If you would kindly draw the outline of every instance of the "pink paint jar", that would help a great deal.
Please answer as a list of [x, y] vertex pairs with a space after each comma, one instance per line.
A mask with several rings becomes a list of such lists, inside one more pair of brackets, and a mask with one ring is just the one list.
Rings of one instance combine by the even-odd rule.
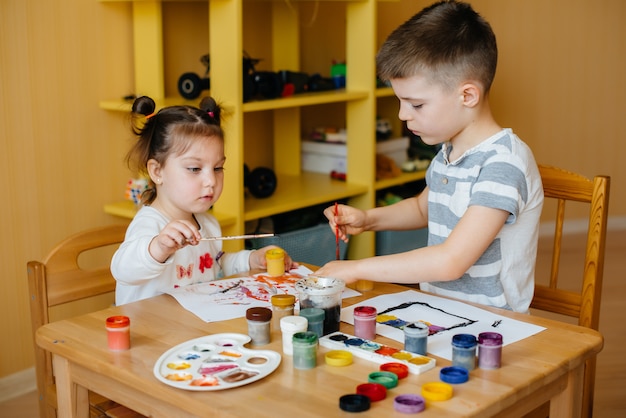
[[375, 307], [369, 306], [359, 306], [354, 308], [353, 316], [354, 318], [354, 331], [356, 337], [368, 340], [374, 340], [376, 333], [376, 321], [377, 311]]
[[108, 348], [113, 351], [122, 351], [130, 349], [130, 320], [128, 316], [119, 316], [113, 316], [106, 319], [106, 324]]

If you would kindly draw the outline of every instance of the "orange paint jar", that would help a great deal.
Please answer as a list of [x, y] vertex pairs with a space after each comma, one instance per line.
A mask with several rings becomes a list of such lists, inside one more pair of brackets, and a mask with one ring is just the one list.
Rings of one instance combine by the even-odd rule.
[[126, 316], [113, 316], [106, 319], [106, 328], [107, 332], [108, 348], [113, 351], [122, 351], [130, 349], [130, 319]]

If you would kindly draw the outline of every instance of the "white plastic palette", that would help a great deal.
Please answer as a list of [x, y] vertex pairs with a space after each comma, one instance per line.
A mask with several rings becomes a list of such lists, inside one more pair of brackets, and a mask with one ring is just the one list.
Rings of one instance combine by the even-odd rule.
[[355, 356], [381, 364], [392, 362], [398, 362], [406, 365], [411, 373], [416, 374], [422, 373], [435, 367], [436, 363], [436, 359], [398, 349], [373, 341], [363, 339], [340, 332], [336, 332], [327, 335], [319, 339], [320, 345], [334, 350], [346, 350], [351, 352]]
[[232, 333], [223, 333], [197, 338], [180, 344], [165, 352], [156, 362], [153, 371], [156, 378], [166, 384], [177, 388], [194, 391], [212, 391], [228, 389], [252, 383], [269, 375], [278, 367], [281, 361], [281, 355], [275, 351], [265, 350], [253, 350], [242, 347], [252, 339], [247, 335]]

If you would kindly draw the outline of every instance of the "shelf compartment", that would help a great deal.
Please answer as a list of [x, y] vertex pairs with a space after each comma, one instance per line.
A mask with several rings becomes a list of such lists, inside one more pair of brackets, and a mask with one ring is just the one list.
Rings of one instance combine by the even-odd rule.
[[[137, 206], [130, 200], [120, 201], [104, 205], [104, 212], [111, 215], [132, 220], [137, 212]], [[237, 219], [232, 215], [213, 211], [209, 212], [214, 215], [222, 228], [234, 225]]]
[[246, 196], [245, 202], [244, 221], [250, 221], [323, 203], [352, 197], [368, 192], [368, 186], [360, 185], [331, 179], [329, 175], [324, 174], [304, 172], [299, 176], [277, 175], [278, 186], [274, 194], [268, 198], [260, 199]]
[[403, 173], [397, 177], [377, 181], [375, 184], [375, 189], [380, 190], [395, 186], [398, 186], [406, 183], [424, 179], [427, 171], [415, 171], [417, 172]]

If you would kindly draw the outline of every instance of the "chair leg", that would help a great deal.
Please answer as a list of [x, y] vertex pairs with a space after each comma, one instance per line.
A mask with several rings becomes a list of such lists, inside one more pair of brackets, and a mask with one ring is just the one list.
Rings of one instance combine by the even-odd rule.
[[585, 366], [584, 384], [583, 388], [582, 411], [582, 418], [589, 418], [593, 417], [594, 392], [595, 388], [595, 384], [596, 356], [587, 360]]

